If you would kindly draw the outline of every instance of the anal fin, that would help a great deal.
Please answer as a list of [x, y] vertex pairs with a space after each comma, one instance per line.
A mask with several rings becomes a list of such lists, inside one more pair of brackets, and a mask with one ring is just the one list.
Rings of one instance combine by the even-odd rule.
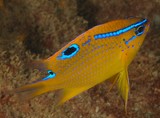
[[125, 110], [127, 113], [127, 105], [129, 90], [129, 81], [127, 68], [125, 69], [119, 73], [119, 77], [117, 81], [117, 83], [118, 89], [120, 94], [124, 100], [125, 104]]
[[119, 74], [117, 74], [108, 79], [109, 82], [111, 82], [111, 86], [109, 88], [108, 92], [110, 92], [116, 83], [119, 77]]
[[64, 104], [63, 103], [77, 95], [86, 90], [87, 90], [93, 86], [83, 86], [85, 87], [73, 88], [66, 88], [62, 90], [62, 95], [61, 93], [60, 99], [58, 103], [58, 105]]

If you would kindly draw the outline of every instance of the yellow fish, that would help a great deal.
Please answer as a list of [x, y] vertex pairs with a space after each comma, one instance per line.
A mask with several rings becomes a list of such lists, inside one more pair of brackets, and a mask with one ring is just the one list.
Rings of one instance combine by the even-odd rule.
[[21, 87], [16, 89], [15, 92], [20, 95], [22, 95], [22, 98], [27, 100], [34, 97], [47, 92], [62, 89], [63, 93], [59, 102], [59, 104], [63, 103], [75, 96], [88, 89], [108, 79], [112, 78], [113, 84], [117, 83], [118, 89], [121, 95], [125, 102], [125, 109], [127, 108], [127, 104], [129, 89], [128, 66], [131, 62], [135, 56], [139, 49], [148, 31], [149, 27], [149, 22], [147, 19], [137, 18], [132, 18], [128, 19], [124, 19], [112, 21], [101, 25], [96, 26], [82, 34], [69, 43], [49, 58], [45, 60], [41, 60], [34, 65], [40, 70], [47, 71], [48, 75], [38, 82]]

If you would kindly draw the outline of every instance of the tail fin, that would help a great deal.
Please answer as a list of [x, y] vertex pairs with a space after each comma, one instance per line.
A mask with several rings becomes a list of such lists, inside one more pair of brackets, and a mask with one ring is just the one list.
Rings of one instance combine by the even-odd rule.
[[57, 80], [54, 79], [54, 80], [43, 81], [32, 84], [31, 84], [24, 86], [21, 87], [14, 90], [16, 91], [13, 91], [17, 94], [20, 100], [25, 101], [35, 97], [42, 94], [50, 91], [57, 90], [59, 88]]
[[43, 60], [40, 60], [36, 61], [31, 61], [28, 63], [29, 67], [33, 69], [37, 69], [42, 72], [47, 71], [47, 63]]

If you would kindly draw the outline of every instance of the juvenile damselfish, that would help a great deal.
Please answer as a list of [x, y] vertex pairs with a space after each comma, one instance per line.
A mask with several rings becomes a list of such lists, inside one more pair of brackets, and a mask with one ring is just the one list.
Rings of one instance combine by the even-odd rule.
[[33, 83], [16, 89], [15, 92], [20, 95], [22, 95], [22, 98], [27, 100], [34, 97], [47, 92], [57, 90], [62, 90], [62, 94], [58, 104], [64, 103], [66, 101], [86, 90], [104, 81], [104, 80], [108, 80], [112, 79], [113, 85], [116, 84], [120, 94], [125, 102], [125, 109], [127, 106], [127, 104], [129, 89], [128, 64], [129, 65], [135, 56], [143, 42], [144, 39], [148, 31], [149, 27], [149, 22], [147, 19], [137, 18], [130, 18], [128, 19], [122, 19], [113, 21], [100, 25], [94, 27], [90, 29], [84, 33], [80, 35], [57, 52], [52, 56], [47, 59], [38, 61], [34, 65], [38, 69], [46, 72], [48, 75], [38, 82]]

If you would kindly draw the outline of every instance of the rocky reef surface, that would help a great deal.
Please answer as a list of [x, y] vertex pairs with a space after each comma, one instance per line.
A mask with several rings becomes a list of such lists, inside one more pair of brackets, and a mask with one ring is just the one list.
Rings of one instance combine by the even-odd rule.
[[[160, 0], [78, 0], [0, 0], [0, 76], [0, 118], [126, 118], [159, 118], [160, 114]], [[131, 65], [129, 67], [129, 73], [131, 90], [130, 92], [128, 106], [128, 111], [127, 116], [125, 113], [122, 99], [120, 97], [115, 87], [111, 92], [107, 92], [108, 88], [108, 83], [104, 82], [77, 96], [59, 107], [55, 107], [55, 99], [57, 95], [53, 92], [48, 93], [26, 102], [19, 103], [14, 95], [10, 94], [10, 90], [34, 81], [42, 76], [42, 74], [36, 70], [30, 70], [28, 62], [31, 60], [41, 59], [49, 57], [70, 41], [80, 34], [93, 26], [113, 20], [122, 18], [135, 17], [144, 17], [149, 19], [151, 23], [151, 27], [149, 32], [141, 49]]]

